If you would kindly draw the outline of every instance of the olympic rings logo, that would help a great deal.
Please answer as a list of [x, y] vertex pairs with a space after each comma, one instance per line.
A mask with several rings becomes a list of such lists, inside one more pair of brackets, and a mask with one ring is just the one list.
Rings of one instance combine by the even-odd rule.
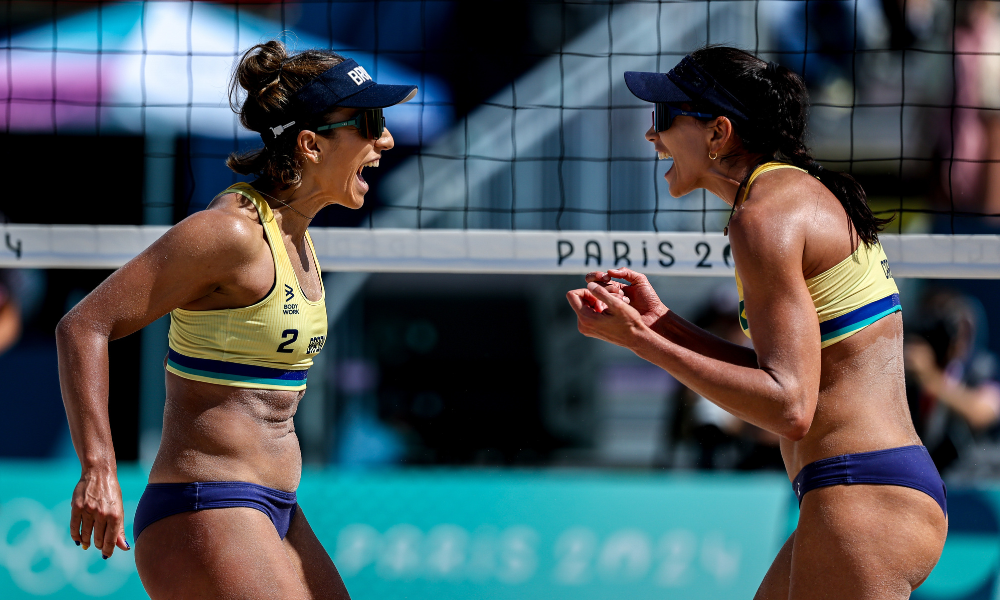
[[[0, 506], [0, 567], [6, 568], [16, 586], [29, 595], [42, 596], [53, 594], [68, 585], [86, 596], [106, 596], [120, 590], [137, 571], [132, 553], [119, 551], [106, 561], [102, 559], [99, 550], [81, 551], [70, 538], [68, 527], [70, 512], [70, 500], [65, 500], [50, 510], [36, 500], [22, 497], [9, 500]], [[135, 502], [127, 502], [125, 506], [126, 523], [131, 523], [136, 506]]]

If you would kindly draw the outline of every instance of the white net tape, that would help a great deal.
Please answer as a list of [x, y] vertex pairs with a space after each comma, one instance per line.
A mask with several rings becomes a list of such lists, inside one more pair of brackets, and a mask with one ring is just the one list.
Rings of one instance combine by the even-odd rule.
[[[666, 275], [732, 276], [733, 262], [727, 238], [719, 234], [634, 232], [442, 230], [339, 228], [310, 229], [322, 269], [329, 271], [474, 273], [571, 274], [625, 265], [649, 274]], [[9, 224], [1, 226], [0, 268], [117, 268], [142, 251], [166, 231], [166, 226], [78, 226]], [[1000, 278], [1000, 235], [954, 235], [882, 234], [881, 240], [894, 276], [926, 278]]]

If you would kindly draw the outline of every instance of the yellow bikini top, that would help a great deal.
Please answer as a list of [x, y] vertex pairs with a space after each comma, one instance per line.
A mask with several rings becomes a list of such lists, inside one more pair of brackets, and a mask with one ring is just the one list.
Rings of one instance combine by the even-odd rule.
[[[892, 277], [887, 258], [881, 245], [877, 243], [870, 247], [860, 243], [857, 250], [833, 267], [805, 281], [816, 308], [820, 326], [822, 349], [849, 337], [871, 324], [888, 315], [901, 310], [898, 290]], [[805, 171], [787, 163], [770, 162], [756, 168], [748, 181], [742, 200], [745, 201], [751, 185], [760, 174], [777, 169], [790, 168]], [[752, 337], [744, 306], [742, 281], [736, 272], [736, 280], [739, 297], [739, 317], [740, 325], [747, 337]]]
[[[327, 325], [324, 288], [316, 301], [308, 300], [301, 290], [272, 211], [258, 192], [249, 184], [237, 183], [222, 193], [238, 193], [250, 200], [258, 211], [275, 265], [275, 279], [272, 289], [264, 298], [252, 305], [241, 308], [194, 311], [177, 308], [170, 313], [169, 346], [167, 371], [187, 379], [241, 388], [301, 390], [306, 387], [308, 369], [326, 341]], [[311, 238], [307, 231], [306, 238], [314, 263], [319, 268]]]

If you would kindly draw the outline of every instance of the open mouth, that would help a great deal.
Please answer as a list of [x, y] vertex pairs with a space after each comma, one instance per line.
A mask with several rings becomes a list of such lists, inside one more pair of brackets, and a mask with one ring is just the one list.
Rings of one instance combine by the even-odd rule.
[[358, 172], [357, 170], [356, 176], [360, 181], [366, 183], [366, 181], [363, 176], [362, 172], [365, 167], [379, 167], [379, 159], [377, 159], [372, 161], [365, 163], [359, 167]]
[[658, 156], [658, 159], [661, 160], [671, 159], [672, 155], [668, 152], [663, 151], [659, 151], [657, 152]]

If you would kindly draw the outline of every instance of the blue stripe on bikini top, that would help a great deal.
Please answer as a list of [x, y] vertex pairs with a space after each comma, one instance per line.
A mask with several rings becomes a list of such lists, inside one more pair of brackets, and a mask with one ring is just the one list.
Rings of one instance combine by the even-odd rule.
[[894, 312], [901, 310], [898, 292], [888, 296], [870, 303], [838, 317], [820, 323], [821, 340], [825, 341], [864, 327]]
[[191, 357], [179, 353], [172, 349], [168, 349], [168, 360], [178, 368], [186, 372], [199, 371], [209, 375], [218, 376], [238, 380], [272, 380], [291, 383], [300, 384], [306, 380], [308, 375], [308, 369], [292, 370], [285, 370], [224, 361]]

